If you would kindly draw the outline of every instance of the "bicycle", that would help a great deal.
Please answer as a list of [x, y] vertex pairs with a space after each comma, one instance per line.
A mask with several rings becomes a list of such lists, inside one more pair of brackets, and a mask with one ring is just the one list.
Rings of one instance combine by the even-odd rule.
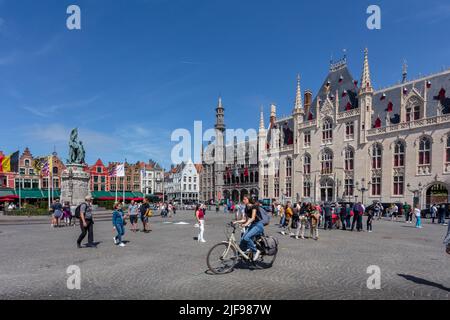
[[236, 241], [235, 235], [237, 227], [232, 223], [225, 225], [232, 229], [227, 241], [224, 241], [213, 246], [209, 251], [207, 255], [207, 266], [210, 271], [215, 274], [224, 274], [231, 273], [239, 262], [243, 262], [252, 267], [263, 269], [272, 267], [275, 261], [278, 251], [277, 247], [273, 255], [266, 255], [262, 238], [264, 235], [256, 237], [255, 242], [257, 249], [261, 251], [261, 254], [257, 261], [253, 261], [253, 252], [244, 252]]

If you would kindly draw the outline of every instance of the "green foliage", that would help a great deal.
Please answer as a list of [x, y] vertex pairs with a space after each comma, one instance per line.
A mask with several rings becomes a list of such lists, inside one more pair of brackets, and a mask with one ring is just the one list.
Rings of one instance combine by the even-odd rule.
[[28, 204], [25, 208], [13, 210], [14, 211], [6, 211], [6, 215], [11, 216], [50, 216], [51, 214], [48, 209], [49, 208], [39, 208], [35, 206], [29, 205]]

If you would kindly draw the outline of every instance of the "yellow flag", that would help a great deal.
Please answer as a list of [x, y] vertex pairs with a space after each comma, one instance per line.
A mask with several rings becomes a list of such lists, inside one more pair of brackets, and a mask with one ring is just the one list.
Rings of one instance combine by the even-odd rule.
[[48, 157], [49, 171], [51, 175], [53, 172], [53, 156], [50, 156]]
[[11, 172], [11, 156], [7, 156], [3, 158], [1, 162], [2, 172]]

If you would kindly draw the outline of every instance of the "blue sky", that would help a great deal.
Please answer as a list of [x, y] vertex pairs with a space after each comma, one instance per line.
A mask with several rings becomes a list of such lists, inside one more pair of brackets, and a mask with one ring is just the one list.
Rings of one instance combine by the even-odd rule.
[[[126, 157], [130, 161], [154, 159], [170, 167], [171, 132], [179, 127], [193, 130], [194, 120], [202, 120], [204, 128], [212, 127], [217, 99], [221, 94], [226, 110], [226, 124], [232, 128], [258, 128], [259, 110], [263, 105], [267, 115], [270, 103], [277, 103], [279, 115], [289, 113], [293, 107], [297, 72], [302, 75], [302, 89], [311, 89], [315, 94], [326, 76], [331, 55], [337, 60], [346, 48], [351, 71], [356, 79], [360, 78], [364, 47], [368, 47], [374, 85], [381, 88], [401, 80], [401, 65], [404, 58], [408, 61], [410, 77], [439, 71], [450, 64], [450, 43], [448, 39], [448, 26], [450, 19], [450, 3], [446, 1], [342, 1], [190, 0], [0, 0], [0, 99], [1, 121], [0, 150], [9, 153], [28, 146], [34, 155], [44, 155], [53, 151], [54, 146], [63, 159], [67, 157], [67, 142], [70, 129], [77, 126], [86, 147], [88, 163], [93, 163], [98, 157], [106, 161], [119, 161]], [[66, 9], [71, 4], [80, 5], [82, 12], [82, 31], [69, 31], [66, 27]], [[374, 32], [366, 28], [366, 9], [371, 4], [378, 4], [382, 11], [382, 29]]]

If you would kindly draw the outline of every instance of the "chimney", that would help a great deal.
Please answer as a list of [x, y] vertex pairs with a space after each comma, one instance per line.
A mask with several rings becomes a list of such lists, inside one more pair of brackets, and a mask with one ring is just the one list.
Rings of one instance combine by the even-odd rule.
[[305, 107], [310, 107], [312, 103], [312, 92], [310, 90], [306, 90], [304, 94], [304, 101]]
[[304, 104], [305, 114], [307, 118], [309, 115], [312, 103], [312, 97], [313, 99], [312, 92], [312, 91], [308, 89], [308, 90], [305, 91], [304, 96]]

